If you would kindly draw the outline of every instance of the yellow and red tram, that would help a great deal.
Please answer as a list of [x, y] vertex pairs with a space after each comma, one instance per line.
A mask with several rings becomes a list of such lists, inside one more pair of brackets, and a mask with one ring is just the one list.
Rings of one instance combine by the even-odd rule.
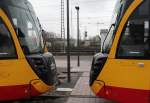
[[5, 101], [31, 98], [29, 97], [40, 95], [40, 94], [48, 91], [52, 91], [54, 88], [57, 80], [56, 73], [56, 66], [55, 61], [53, 55], [45, 50], [42, 35], [42, 31], [40, 27], [40, 25], [35, 14], [31, 4], [26, 0], [1, 0], [0, 3], [0, 101]]
[[93, 59], [92, 66], [90, 74], [90, 85], [92, 90], [97, 96], [113, 100], [122, 103], [150, 103], [150, 0], [118, 0], [117, 4], [116, 4], [112, 21], [112, 24], [107, 35], [102, 47], [102, 52], [95, 55]]

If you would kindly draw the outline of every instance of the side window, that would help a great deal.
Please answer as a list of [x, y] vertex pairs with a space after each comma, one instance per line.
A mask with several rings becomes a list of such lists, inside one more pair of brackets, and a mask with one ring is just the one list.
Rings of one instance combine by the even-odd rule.
[[139, 6], [130, 17], [126, 24], [124, 28], [121, 36], [119, 45], [117, 55], [118, 58], [133, 58], [131, 59], [138, 58], [145, 58], [149, 56], [150, 57], [149, 53], [150, 49], [150, 43], [149, 26], [149, 5], [146, 4], [149, 4], [149, 0], [147, 0]]
[[4, 23], [0, 17], [0, 58], [5, 58], [3, 59], [8, 58], [16, 58], [16, 54], [14, 46], [14, 42], [13, 44], [10, 33], [7, 28], [5, 24]]

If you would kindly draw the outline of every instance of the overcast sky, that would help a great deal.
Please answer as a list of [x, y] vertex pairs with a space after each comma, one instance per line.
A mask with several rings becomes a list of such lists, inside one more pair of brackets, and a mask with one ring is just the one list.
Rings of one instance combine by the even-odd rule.
[[[109, 26], [111, 18], [114, 8], [115, 4], [117, 0], [70, 0], [70, 18], [72, 18], [70, 21], [72, 22], [71, 27], [71, 35], [72, 37], [76, 37], [76, 11], [75, 6], [78, 5], [80, 6], [80, 32], [82, 36], [83, 37], [85, 29], [88, 33], [88, 36], [93, 36], [99, 34], [100, 30], [101, 29], [110, 27]], [[32, 4], [36, 12], [37, 16], [38, 16], [43, 27], [46, 31], [54, 32], [60, 34], [60, 27], [61, 9], [61, 0], [29, 0]], [[66, 0], [64, 0], [65, 2], [65, 12], [66, 10]], [[66, 17], [66, 14], [65, 15]], [[66, 23], [66, 20], [65, 21]], [[66, 30], [66, 27], [65, 28]]]

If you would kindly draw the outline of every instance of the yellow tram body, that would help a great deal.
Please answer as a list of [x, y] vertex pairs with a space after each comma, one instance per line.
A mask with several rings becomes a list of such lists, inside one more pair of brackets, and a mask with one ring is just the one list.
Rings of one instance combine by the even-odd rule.
[[[123, 103], [150, 103], [150, 61], [148, 56], [149, 56], [145, 48], [146, 42], [147, 39], [146, 38], [149, 38], [149, 22], [150, 14], [149, 10], [150, 4], [149, 0], [119, 0], [118, 2], [120, 6], [119, 11], [119, 15], [117, 15], [116, 20], [117, 24], [114, 24], [110, 27], [114, 27], [113, 36], [114, 34], [114, 39], [111, 41], [112, 43], [108, 52], [103, 51], [103, 53], [96, 54], [93, 60], [91, 72], [90, 79], [90, 85], [92, 90], [97, 96], [102, 97]], [[143, 35], [143, 38], [138, 35]], [[124, 8], [124, 12], [123, 10], [122, 8]], [[147, 37], [144, 35], [147, 35], [148, 35]], [[134, 44], [133, 46], [133, 42], [135, 42]], [[140, 51], [144, 51], [144, 53], [142, 52]], [[106, 36], [109, 36], [109, 32], [108, 35]], [[132, 36], [133, 34], [133, 37], [129, 37]], [[146, 12], [145, 14], [143, 13]]]
[[[34, 12], [32, 7], [28, 8], [28, 6], [24, 6], [24, 8], [20, 7], [24, 4], [31, 5], [28, 1], [24, 0], [1, 0], [0, 5], [0, 43], [5, 45], [0, 45], [0, 92], [0, 101], [6, 101], [22, 99], [28, 99], [32, 97], [33, 96], [37, 96], [48, 91], [52, 91], [55, 87], [56, 77], [55, 63], [52, 55], [46, 51], [33, 53], [31, 54], [27, 53], [26, 54], [24, 49], [22, 46], [20, 39], [22, 39], [26, 34], [23, 36], [19, 38], [19, 33], [17, 32], [17, 28], [21, 28], [20, 26], [16, 27], [15, 23], [9, 13], [10, 11], [6, 8], [10, 6], [15, 7], [18, 11], [25, 10], [27, 14], [28, 12], [28, 16], [31, 16], [33, 11]], [[35, 17], [32, 16], [32, 19], [29, 20], [35, 19], [34, 20], [33, 26], [35, 22], [36, 23], [38, 24]], [[31, 28], [31, 24], [24, 24], [22, 24], [27, 26], [30, 25]], [[48, 59], [52, 61], [50, 62], [45, 60]], [[49, 67], [44, 66], [49, 64]], [[11, 44], [7, 44], [8, 41]], [[18, 2], [18, 5], [14, 5], [17, 4]], [[32, 40], [31, 43], [32, 45]], [[4, 48], [1, 47], [3, 46]], [[50, 79], [52, 80], [47, 80]]]

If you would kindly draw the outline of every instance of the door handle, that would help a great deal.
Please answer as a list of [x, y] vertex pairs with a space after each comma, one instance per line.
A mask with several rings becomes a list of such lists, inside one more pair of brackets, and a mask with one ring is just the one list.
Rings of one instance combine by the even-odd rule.
[[138, 65], [137, 66], [142, 68], [146, 65], [143, 63], [138, 63]]

